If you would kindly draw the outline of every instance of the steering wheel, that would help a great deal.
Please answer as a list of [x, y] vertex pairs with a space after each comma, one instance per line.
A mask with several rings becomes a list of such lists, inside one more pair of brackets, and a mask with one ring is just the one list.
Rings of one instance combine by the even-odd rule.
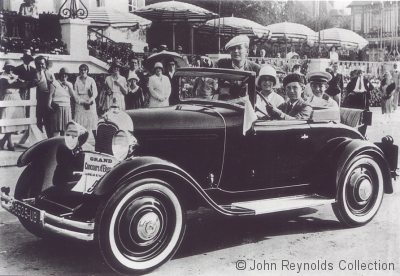
[[[271, 115], [268, 114], [268, 112], [266, 113], [260, 110], [259, 108], [255, 107], [256, 111], [257, 111], [263, 114], [265, 116], [260, 119], [267, 119], [271, 120], [272, 119]], [[258, 91], [256, 91], [257, 95], [259, 95], [262, 100], [267, 104], [271, 104], [268, 101], [262, 93]]]

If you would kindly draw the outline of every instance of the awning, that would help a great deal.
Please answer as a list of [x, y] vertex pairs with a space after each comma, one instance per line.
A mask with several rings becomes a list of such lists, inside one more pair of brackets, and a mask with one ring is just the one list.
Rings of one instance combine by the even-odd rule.
[[106, 26], [110, 26], [118, 28], [119, 27], [144, 27], [146, 28], [150, 26], [152, 22], [151, 21], [137, 15], [127, 12], [122, 12], [118, 10], [101, 7], [97, 7], [99, 8], [94, 8], [89, 10], [89, 14], [87, 19], [91, 22], [90, 26], [97, 26], [101, 27]]

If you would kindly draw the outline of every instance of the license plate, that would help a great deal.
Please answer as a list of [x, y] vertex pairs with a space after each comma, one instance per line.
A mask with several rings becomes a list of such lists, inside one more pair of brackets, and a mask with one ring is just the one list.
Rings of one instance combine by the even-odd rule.
[[11, 212], [19, 218], [20, 218], [35, 224], [40, 224], [40, 210], [37, 209], [22, 202], [15, 200], [12, 203], [12, 205]]

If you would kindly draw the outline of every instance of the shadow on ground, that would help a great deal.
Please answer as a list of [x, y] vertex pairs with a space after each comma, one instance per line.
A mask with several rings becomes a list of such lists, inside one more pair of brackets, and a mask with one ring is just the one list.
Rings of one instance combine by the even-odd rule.
[[[323, 220], [313, 216], [318, 210], [310, 208], [253, 217], [230, 218], [217, 214], [211, 210], [201, 208], [197, 211], [188, 215], [188, 223], [184, 240], [174, 259], [192, 256], [241, 245], [272, 239], [276, 236], [337, 230], [342, 228], [339, 222], [331, 220]], [[2, 257], [7, 267], [12, 267], [13, 262], [24, 271], [58, 273], [109, 274], [111, 271], [103, 261], [101, 254], [94, 243], [88, 243], [65, 239], [48, 239], [41, 240], [27, 234], [19, 223], [13, 223], [0, 226], [0, 234], [3, 238], [13, 233], [23, 233], [15, 239], [24, 239], [24, 242], [19, 242], [17, 247], [8, 245], [9, 249]], [[9, 243], [3, 240], [2, 244]], [[23, 267], [20, 266], [23, 261]]]

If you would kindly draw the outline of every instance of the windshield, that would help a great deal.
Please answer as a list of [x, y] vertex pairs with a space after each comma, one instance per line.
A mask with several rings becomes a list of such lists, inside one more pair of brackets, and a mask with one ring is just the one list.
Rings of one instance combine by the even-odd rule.
[[219, 101], [230, 102], [234, 103], [244, 97], [248, 95], [248, 79], [239, 79], [225, 78], [222, 76], [217, 76], [213, 77], [209, 76], [183, 76], [179, 78], [179, 92], [180, 100], [198, 100]]

